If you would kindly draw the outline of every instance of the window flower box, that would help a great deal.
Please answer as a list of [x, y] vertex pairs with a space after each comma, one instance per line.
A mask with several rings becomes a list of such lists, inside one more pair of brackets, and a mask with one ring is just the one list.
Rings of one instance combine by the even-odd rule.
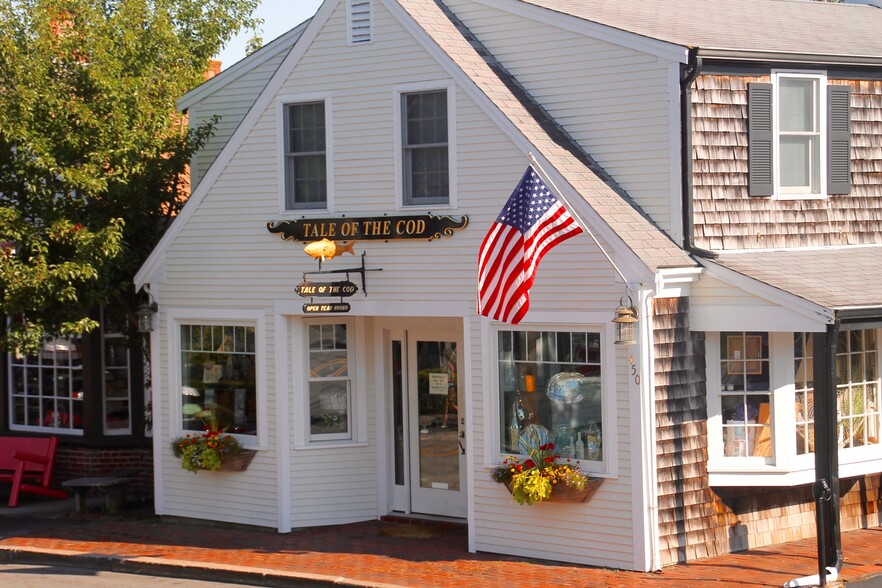
[[173, 454], [180, 459], [182, 468], [195, 474], [201, 470], [214, 471], [243, 471], [247, 469], [257, 451], [243, 449], [236, 438], [219, 430], [207, 428], [200, 434], [188, 434], [175, 440], [172, 444]]

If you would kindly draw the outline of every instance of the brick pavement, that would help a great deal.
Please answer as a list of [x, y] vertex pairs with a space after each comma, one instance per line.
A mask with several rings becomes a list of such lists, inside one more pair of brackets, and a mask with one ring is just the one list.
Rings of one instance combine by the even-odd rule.
[[[796, 542], [669, 567], [657, 573], [644, 574], [537, 561], [483, 553], [469, 554], [464, 526], [418, 527], [397, 522], [375, 521], [341, 526], [303, 529], [285, 535], [266, 530], [199, 525], [181, 521], [161, 521], [153, 517], [117, 518], [92, 514], [58, 518], [50, 525], [44, 524], [5, 532], [0, 540], [0, 562], [55, 562], [124, 571], [159, 571], [158, 575], [197, 576], [204, 579], [209, 569], [215, 577], [266, 585], [295, 585], [297, 577], [314, 585], [441, 587], [530, 587], [550, 585], [570, 587], [780, 586], [794, 578], [816, 573], [815, 540]], [[882, 527], [842, 534], [846, 562], [842, 576], [846, 581], [882, 572]]]

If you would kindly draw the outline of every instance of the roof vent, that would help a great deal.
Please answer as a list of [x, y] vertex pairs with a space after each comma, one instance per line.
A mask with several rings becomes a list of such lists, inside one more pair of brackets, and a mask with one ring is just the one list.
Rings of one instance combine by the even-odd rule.
[[348, 42], [352, 45], [371, 42], [372, 32], [372, 19], [371, 0], [348, 0], [347, 7], [347, 11], [349, 38]]

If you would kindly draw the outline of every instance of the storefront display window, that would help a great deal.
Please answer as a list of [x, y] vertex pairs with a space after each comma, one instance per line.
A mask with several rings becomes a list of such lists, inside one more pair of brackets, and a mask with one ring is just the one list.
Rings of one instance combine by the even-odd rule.
[[352, 438], [351, 413], [351, 378], [350, 374], [347, 329], [347, 324], [310, 324], [308, 329], [309, 400], [310, 420], [310, 435], [312, 439], [336, 440]]
[[206, 427], [231, 433], [254, 435], [257, 431], [255, 356], [255, 330], [253, 326], [236, 325], [180, 324], [182, 379], [181, 377], [182, 428], [186, 431], [199, 431]]
[[552, 436], [560, 440], [558, 450], [560, 457], [592, 461], [603, 461], [603, 428], [601, 366], [601, 338], [599, 332], [577, 331], [505, 331], [498, 333], [498, 351], [500, 422], [500, 452], [505, 453], [516, 453], [518, 436], [530, 425], [538, 425], [548, 429]]

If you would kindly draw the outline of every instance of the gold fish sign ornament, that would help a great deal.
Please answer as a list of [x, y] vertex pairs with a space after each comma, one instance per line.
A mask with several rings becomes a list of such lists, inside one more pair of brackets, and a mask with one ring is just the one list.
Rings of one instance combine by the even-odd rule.
[[355, 241], [351, 241], [347, 243], [340, 242], [340, 243], [325, 238], [319, 241], [308, 243], [304, 248], [304, 252], [315, 259], [319, 259], [320, 262], [337, 257], [347, 252], [354, 256], [354, 245]]

